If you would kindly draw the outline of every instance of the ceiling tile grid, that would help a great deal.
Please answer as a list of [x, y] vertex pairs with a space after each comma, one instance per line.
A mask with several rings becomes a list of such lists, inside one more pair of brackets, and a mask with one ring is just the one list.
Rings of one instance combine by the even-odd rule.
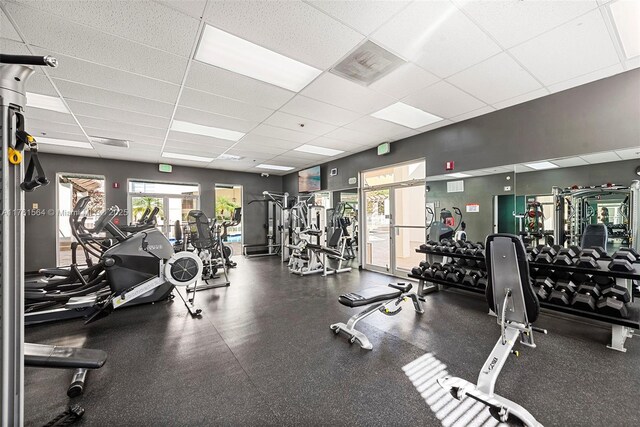
[[[162, 150], [215, 158], [221, 154], [242, 153], [240, 161], [214, 160], [210, 163], [179, 159], [180, 164], [257, 172], [255, 162], [245, 160], [252, 155], [267, 163], [299, 168], [365, 150], [381, 142], [398, 140], [640, 67], [640, 56], [626, 58], [610, 7], [614, 2], [586, 0], [525, 1], [454, 0], [412, 1], [271, 1], [141, 0], [133, 2], [85, 0], [81, 1], [3, 0], [0, 16], [0, 44], [3, 52], [26, 54], [53, 54], [59, 59], [60, 67], [34, 73], [28, 91], [57, 98], [60, 93], [73, 115], [29, 107], [26, 111], [35, 131], [60, 139], [86, 141], [85, 134], [132, 140], [131, 148], [123, 151], [95, 144], [95, 150], [75, 150], [79, 154], [115, 158], [148, 151], [148, 162], [161, 159]], [[284, 56], [317, 68], [321, 74], [298, 93], [193, 59], [200, 39], [200, 32], [207, 24]], [[367, 38], [404, 59], [406, 63], [367, 87], [327, 72]], [[398, 101], [443, 119], [417, 130], [370, 116]], [[237, 142], [169, 130], [173, 119], [247, 134]], [[295, 150], [304, 144], [344, 151], [332, 157]], [[68, 152], [70, 147], [48, 145], [45, 152]]]

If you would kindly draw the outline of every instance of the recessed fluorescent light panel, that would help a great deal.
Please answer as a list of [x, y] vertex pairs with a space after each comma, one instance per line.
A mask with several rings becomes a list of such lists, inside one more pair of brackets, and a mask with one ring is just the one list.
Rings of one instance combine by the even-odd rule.
[[240, 156], [229, 154], [220, 154], [217, 158], [217, 160], [220, 160], [237, 161], [243, 158]]
[[458, 178], [464, 178], [471, 177], [471, 175], [462, 173], [453, 173], [449, 174], [446, 174], [447, 177]]
[[632, 58], [640, 55], [640, 31], [638, 25], [640, 18], [640, 2], [636, 0], [619, 0], [610, 4], [610, 8], [613, 19], [623, 46], [624, 51], [627, 58]]
[[558, 168], [558, 166], [548, 161], [541, 161], [543, 162], [530, 163], [524, 164], [525, 166], [535, 170], [543, 170], [547, 169]]
[[33, 93], [28, 92], [26, 93], [27, 101], [27, 106], [30, 107], [50, 110], [68, 114], [71, 114], [67, 108], [63, 102], [59, 97], [56, 97]]
[[204, 162], [208, 163], [214, 160], [213, 158], [198, 156], [179, 153], [163, 152], [162, 157], [167, 158], [185, 160], [200, 162]]
[[264, 164], [260, 164], [256, 166], [257, 168], [275, 170], [284, 171], [288, 171], [294, 169], [293, 167]]
[[399, 124], [410, 128], [415, 129], [443, 120], [442, 118], [401, 102], [398, 102], [370, 115], [377, 118]]
[[47, 145], [53, 145], [67, 147], [85, 149], [93, 149], [93, 147], [90, 143], [82, 141], [65, 140], [59, 139], [41, 137], [37, 137], [35, 142]]
[[316, 146], [307, 144], [306, 144], [294, 149], [297, 151], [328, 156], [334, 156], [343, 153], [345, 151]]
[[260, 46], [211, 26], [206, 25], [194, 59], [234, 72], [293, 91], [298, 92], [318, 76], [322, 71]]
[[246, 134], [241, 132], [207, 126], [197, 124], [183, 121], [173, 120], [171, 130], [181, 132], [202, 135], [227, 140], [238, 141]]
[[367, 86], [394, 70], [401, 65], [405, 63], [405, 61], [374, 43], [370, 41], [366, 42], [350, 53], [343, 60], [330, 70], [330, 72], [345, 78]]

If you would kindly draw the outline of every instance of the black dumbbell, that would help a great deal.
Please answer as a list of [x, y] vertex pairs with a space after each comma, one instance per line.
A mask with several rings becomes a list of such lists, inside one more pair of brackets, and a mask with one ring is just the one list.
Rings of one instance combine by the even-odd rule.
[[555, 287], [555, 283], [553, 279], [551, 277], [547, 276], [539, 276], [534, 279], [534, 284], [535, 286], [544, 288], [548, 293]]
[[614, 259], [608, 264], [608, 268], [610, 271], [627, 272], [631, 272], [635, 270], [631, 262], [627, 259], [621, 258]]
[[571, 306], [574, 308], [586, 311], [596, 311], [596, 299], [591, 295], [587, 293], [577, 293], [572, 296], [571, 302]]
[[463, 278], [461, 283], [466, 286], [475, 287], [477, 287], [477, 283], [481, 276], [478, 272], [474, 271], [471, 271], [466, 274]]
[[632, 252], [628, 251], [618, 250], [611, 257], [614, 259], [622, 259], [627, 260], [631, 263], [637, 262], [637, 258]]
[[551, 292], [548, 299], [549, 302], [554, 304], [567, 306], [570, 304], [570, 300], [571, 296], [566, 292], [563, 290], [554, 289]]
[[601, 298], [596, 304], [598, 312], [605, 315], [616, 317], [627, 318], [629, 317], [627, 308], [624, 302], [613, 298]]
[[[535, 263], [546, 264], [552, 264], [553, 258], [554, 256], [547, 252], [541, 252], [541, 253], [537, 255], [534, 259]], [[550, 248], [551, 247], [546, 247], [542, 249]]]
[[635, 260], [640, 260], [640, 254], [636, 249], [628, 247], [623, 247], [618, 249], [618, 252], [629, 252], [637, 259]]
[[419, 263], [419, 267], [424, 270], [430, 267], [430, 263], [428, 261], [424, 260]]
[[575, 263], [574, 262], [573, 258], [566, 254], [559, 254], [553, 259], [553, 263], [554, 265], [567, 266], [571, 266]]
[[411, 271], [411, 275], [416, 276], [422, 276], [424, 270], [418, 267], [413, 267]]
[[573, 281], [566, 279], [557, 280], [554, 289], [557, 290], [567, 293], [568, 295], [572, 295], [576, 292], [577, 288], [577, 287]]
[[598, 284], [594, 282], [582, 282], [578, 287], [576, 292], [580, 294], [587, 294], [593, 297], [597, 301], [601, 296], [601, 290]]
[[574, 258], [578, 257], [581, 251], [579, 247], [574, 245], [565, 248], [561, 248], [558, 252], [558, 255], [566, 255], [573, 259]]
[[456, 268], [451, 272], [446, 275], [446, 280], [455, 283], [461, 283], [465, 275], [464, 270], [460, 268]]
[[547, 301], [550, 295], [550, 291], [543, 287], [539, 287], [536, 291], [536, 294], [539, 300], [543, 301]]
[[601, 258], [600, 253], [596, 250], [592, 248], [589, 249], [585, 249], [581, 251], [580, 255], [576, 264], [578, 266], [584, 268], [594, 269], [598, 269], [599, 265], [597, 261]]
[[618, 285], [614, 283], [614, 284], [610, 285], [606, 287], [602, 288], [601, 294], [602, 298], [613, 298], [621, 301], [626, 303], [630, 302], [630, 295], [627, 288], [623, 286]]
[[486, 289], [486, 288], [488, 284], [488, 278], [486, 277], [482, 277], [477, 280], [477, 287], [481, 289]]

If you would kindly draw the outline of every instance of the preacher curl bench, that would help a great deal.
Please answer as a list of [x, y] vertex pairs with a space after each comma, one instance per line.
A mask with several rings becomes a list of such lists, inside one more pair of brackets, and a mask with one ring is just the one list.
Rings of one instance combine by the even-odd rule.
[[490, 309], [497, 314], [497, 321], [501, 328], [501, 335], [479, 374], [477, 385], [460, 378], [446, 377], [438, 379], [440, 386], [450, 391], [454, 398], [460, 400], [467, 395], [489, 407], [493, 416], [505, 423], [510, 417], [518, 419], [527, 426], [542, 426], [524, 407], [494, 393], [495, 383], [509, 355], [520, 355], [512, 349], [518, 338], [523, 345], [535, 348], [532, 331], [541, 332], [546, 334], [546, 330], [533, 327], [532, 323], [538, 318], [540, 308], [539, 302], [530, 282], [529, 269], [526, 253], [523, 243], [517, 236], [508, 234], [495, 234], [487, 237], [486, 246], [486, 261], [489, 284], [486, 289], [486, 296]]
[[355, 329], [357, 323], [377, 311], [389, 316], [398, 314], [403, 308], [399, 306], [407, 297], [412, 300], [415, 311], [420, 314], [425, 313], [416, 294], [410, 292], [412, 285], [411, 283], [399, 283], [397, 284], [389, 284], [388, 287], [380, 286], [369, 287], [353, 293], [340, 295], [338, 300], [343, 305], [353, 308], [369, 305], [365, 310], [353, 316], [348, 320], [347, 324], [341, 323], [332, 324], [330, 328], [337, 334], [342, 331], [350, 337], [350, 343], [357, 341], [363, 349], [371, 350], [373, 348], [371, 343], [368, 339], [365, 334]]

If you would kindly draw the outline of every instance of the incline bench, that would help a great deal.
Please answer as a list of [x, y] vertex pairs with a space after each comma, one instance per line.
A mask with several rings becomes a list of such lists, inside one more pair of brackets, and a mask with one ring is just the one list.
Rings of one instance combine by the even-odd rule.
[[[384, 314], [390, 316], [398, 314], [403, 308], [399, 306], [407, 297], [411, 298], [416, 312], [420, 314], [425, 313], [416, 294], [409, 291], [413, 288], [411, 283], [400, 283], [398, 284], [389, 284], [388, 287], [380, 286], [369, 287], [353, 293], [340, 295], [339, 302], [343, 305], [353, 308], [369, 305], [365, 310], [353, 316], [348, 320], [347, 324], [341, 323], [332, 324], [330, 328], [337, 334], [342, 331], [349, 335], [351, 343], [358, 341], [363, 349], [372, 350], [372, 345], [364, 333], [356, 330], [355, 327], [358, 322], [372, 314], [378, 310]], [[389, 309], [389, 307], [395, 307], [395, 309]]]

